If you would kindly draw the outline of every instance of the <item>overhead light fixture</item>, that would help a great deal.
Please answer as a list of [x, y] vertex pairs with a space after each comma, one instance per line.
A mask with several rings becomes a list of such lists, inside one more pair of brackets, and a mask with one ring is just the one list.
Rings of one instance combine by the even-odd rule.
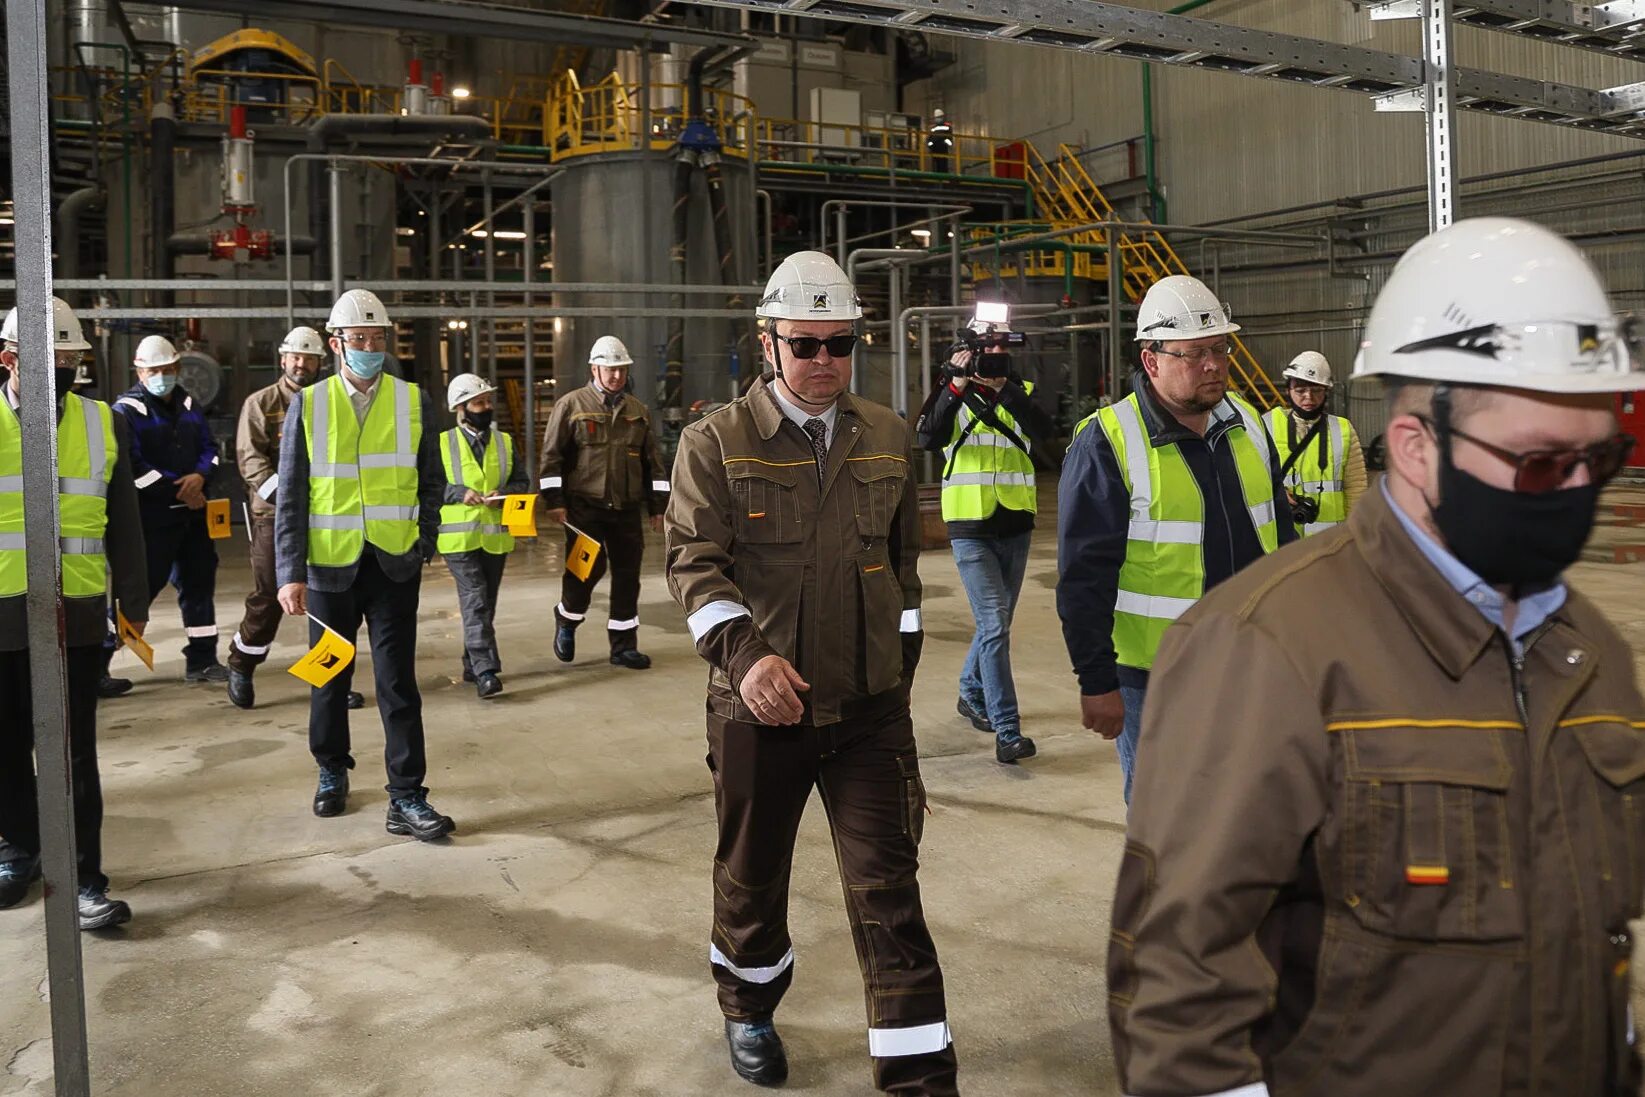
[[409, 227], [401, 226], [396, 228], [396, 235], [403, 237], [415, 236], [415, 230]]
[[553, 323], [553, 329], [556, 334], [562, 334], [564, 330], [564, 325], [563, 318], [559, 317], [555, 317]]
[[[497, 240], [526, 240], [526, 233], [519, 230], [497, 230], [494, 235]], [[485, 239], [490, 235], [486, 229], [476, 229], [468, 234], [474, 238]]]
[[911, 235], [922, 240], [929, 240], [932, 234], [929, 229], [920, 228], [911, 230]]
[[468, 99], [471, 95], [471, 90], [465, 86], [458, 85], [452, 88], [450, 94], [453, 99]]

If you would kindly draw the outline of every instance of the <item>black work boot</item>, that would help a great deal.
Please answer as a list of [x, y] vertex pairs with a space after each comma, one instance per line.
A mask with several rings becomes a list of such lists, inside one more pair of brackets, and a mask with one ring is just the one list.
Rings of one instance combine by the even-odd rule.
[[98, 697], [102, 699], [111, 699], [127, 694], [134, 686], [130, 679], [114, 677], [105, 675], [100, 678], [97, 687]]
[[406, 796], [391, 797], [387, 814], [386, 829], [391, 834], [414, 837], [421, 841], [432, 841], [444, 837], [457, 830], [454, 821], [449, 817], [442, 815], [429, 804], [426, 793], [419, 792]]
[[348, 768], [344, 765], [331, 765], [321, 764], [316, 792], [313, 802], [313, 813], [320, 817], [334, 817], [342, 814], [345, 809], [349, 790]]
[[760, 1086], [779, 1086], [788, 1078], [788, 1066], [783, 1045], [770, 1018], [749, 1022], [728, 1019], [724, 1022], [733, 1070], [744, 1079]]
[[346, 707], [351, 710], [361, 710], [364, 706], [365, 700], [362, 693], [355, 691], [348, 691], [346, 702]]
[[555, 610], [556, 631], [553, 643], [554, 654], [562, 662], [570, 663], [575, 657], [575, 634], [579, 621], [572, 620], [564, 616], [557, 606]]
[[247, 710], [253, 709], [255, 702], [255, 696], [252, 673], [230, 667], [227, 685], [227, 693], [230, 700], [236, 707]]
[[996, 737], [996, 760], [1002, 764], [1015, 764], [1018, 760], [1034, 757], [1038, 750], [1033, 740], [1013, 731], [999, 732]]
[[41, 867], [39, 858], [26, 856], [0, 863], [0, 909], [7, 909], [16, 906], [26, 898], [33, 883], [41, 877]]
[[992, 734], [994, 729], [986, 714], [984, 709], [971, 705], [962, 694], [957, 701], [957, 713], [965, 718], [979, 731]]
[[608, 630], [610, 646], [610, 664], [638, 670], [650, 669], [651, 658], [637, 650], [637, 628], [632, 629]]

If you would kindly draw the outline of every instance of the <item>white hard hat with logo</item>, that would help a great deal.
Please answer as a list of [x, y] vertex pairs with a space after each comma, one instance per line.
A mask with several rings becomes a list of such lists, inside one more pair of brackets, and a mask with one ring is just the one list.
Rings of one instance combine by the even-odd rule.
[[181, 357], [170, 340], [160, 335], [149, 335], [140, 341], [134, 356], [134, 367], [139, 368], [155, 368], [167, 365], [175, 365]]
[[342, 329], [368, 327], [388, 328], [393, 326], [380, 299], [370, 291], [362, 289], [353, 289], [345, 292], [334, 305], [327, 322], [327, 330], [334, 333]]
[[1199, 279], [1185, 275], [1172, 275], [1159, 280], [1146, 293], [1139, 307], [1136, 340], [1140, 342], [1196, 339], [1235, 333], [1242, 329], [1232, 321], [1230, 310]]
[[802, 251], [786, 257], [770, 277], [756, 312], [760, 318], [805, 321], [857, 320], [863, 316], [861, 301], [845, 273], [829, 255], [815, 251]]
[[605, 335], [597, 339], [590, 352], [589, 365], [608, 367], [620, 367], [633, 365], [633, 361], [625, 345], [617, 336]]
[[1459, 222], [1419, 241], [1398, 262], [1373, 306], [1355, 363], [1354, 376], [1394, 376], [1424, 382], [1487, 385], [1557, 393], [1612, 393], [1645, 389], [1632, 323], [1614, 313], [1599, 274], [1579, 250], [1559, 234], [1530, 222], [1507, 218], [1479, 218]]
[[1291, 361], [1283, 373], [1284, 378], [1297, 380], [1330, 388], [1334, 386], [1331, 367], [1327, 358], [1321, 353], [1314, 351], [1304, 351]]
[[278, 348], [278, 353], [283, 354], [291, 353], [323, 356], [326, 352], [323, 338], [315, 329], [305, 326], [297, 326], [287, 333]]
[[454, 411], [471, 400], [479, 396], [498, 391], [484, 379], [472, 373], [464, 373], [453, 377], [449, 384], [447, 400], [449, 410]]
[[[59, 297], [52, 297], [54, 350], [88, 351], [92, 348], [86, 340], [79, 320], [71, 307]], [[14, 344], [20, 342], [18, 335], [18, 310], [14, 307], [6, 315], [0, 327], [0, 342]]]

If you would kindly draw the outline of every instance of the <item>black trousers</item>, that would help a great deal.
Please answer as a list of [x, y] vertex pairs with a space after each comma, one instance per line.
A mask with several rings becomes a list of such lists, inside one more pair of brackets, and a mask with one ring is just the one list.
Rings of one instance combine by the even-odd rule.
[[896, 698], [876, 713], [823, 727], [767, 727], [708, 714], [709, 767], [713, 770], [719, 836], [713, 875], [715, 892], [710, 958], [722, 1012], [741, 1019], [771, 1016], [791, 984], [795, 959], [786, 916], [794, 845], [803, 812], [815, 787], [827, 814], [845, 894], [845, 904], [864, 982], [870, 1050], [877, 1087], [886, 1092], [933, 1097], [957, 1095], [957, 1061], [948, 1036], [942, 974], [923, 912], [917, 879], [918, 853], [926, 801], [906, 698]]
[[274, 516], [252, 514], [248, 531], [252, 572], [252, 589], [246, 598], [243, 618], [229, 646], [227, 662], [230, 667], [250, 674], [266, 659], [284, 614], [277, 601]]
[[[610, 566], [611, 575], [609, 628], [618, 632], [631, 632], [638, 626], [638, 602], [640, 587], [640, 571], [644, 550], [644, 519], [641, 507], [615, 509], [588, 505], [572, 497], [567, 500], [568, 522], [603, 544], [602, 549], [587, 580], [579, 579], [568, 571], [563, 574], [561, 609], [571, 620], [580, 621], [588, 610], [593, 590]], [[566, 550], [568, 555], [576, 539], [576, 534], [566, 529]]]
[[217, 633], [214, 600], [218, 555], [210, 538], [203, 511], [189, 511], [182, 519], [148, 520], [143, 521], [152, 617], [152, 603], [169, 584], [175, 587], [187, 640], [184, 650], [187, 668], [195, 670], [217, 662]]
[[[29, 652], [0, 652], [0, 728], [0, 861], [40, 854], [37, 790], [33, 753], [32, 697]], [[103, 652], [99, 646], [69, 647], [67, 654], [67, 687], [70, 757], [80, 887], [107, 888], [108, 881], [101, 871], [101, 833], [103, 806], [96, 752], [97, 684], [103, 670]]]
[[[356, 645], [362, 621], [368, 629], [375, 676], [375, 694], [384, 729], [387, 790], [395, 797], [428, 790], [422, 785], [427, 772], [421, 698], [414, 671], [421, 573], [402, 583], [387, 578], [368, 545], [351, 588], [343, 592], [307, 591], [308, 612]], [[320, 764], [353, 766], [347, 701], [357, 660], [325, 685], [311, 691], [310, 750]], [[324, 632], [320, 625], [310, 622], [310, 644], [317, 643]]]

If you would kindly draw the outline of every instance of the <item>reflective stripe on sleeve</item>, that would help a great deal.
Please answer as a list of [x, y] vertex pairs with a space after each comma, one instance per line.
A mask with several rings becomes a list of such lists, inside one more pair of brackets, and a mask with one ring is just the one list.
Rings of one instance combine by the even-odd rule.
[[663, 480], [656, 480], [651, 483], [652, 491], [662, 493], [666, 493], [671, 490], [669, 481]]
[[913, 633], [922, 631], [922, 616], [919, 608], [903, 609], [898, 630], [903, 633]]
[[275, 493], [278, 486], [278, 474], [272, 475], [259, 486], [256, 493], [261, 500], [268, 501]]
[[698, 642], [716, 627], [724, 622], [740, 617], [751, 617], [749, 610], [741, 604], [728, 600], [717, 600], [703, 606], [688, 616], [687, 623], [694, 642]]
[[561, 476], [550, 476], [541, 478], [539, 482], [539, 489], [544, 491], [561, 488], [563, 479]]
[[134, 484], [137, 489], [144, 489], [154, 484], [163, 478], [158, 470], [150, 470], [150, 471], [135, 479]]

